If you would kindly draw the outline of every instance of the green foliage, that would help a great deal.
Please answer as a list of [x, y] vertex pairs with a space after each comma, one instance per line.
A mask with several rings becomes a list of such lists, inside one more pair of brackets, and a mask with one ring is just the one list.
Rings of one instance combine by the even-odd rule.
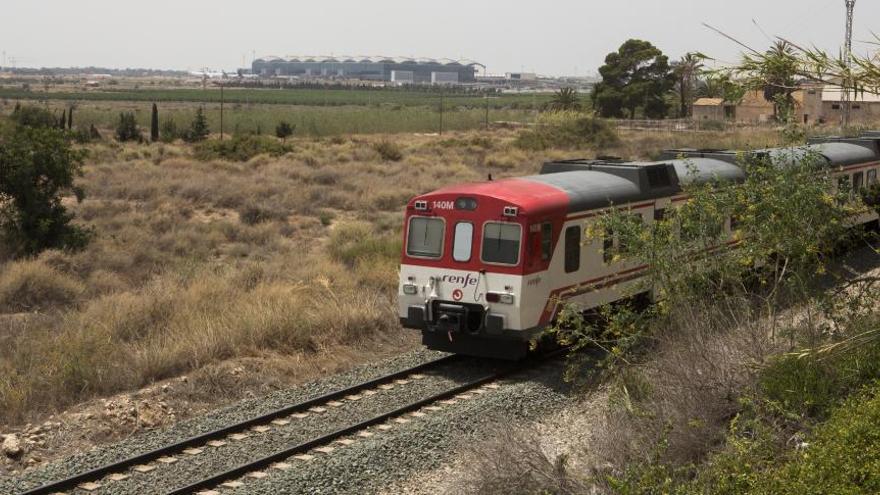
[[260, 154], [267, 154], [275, 156], [280, 156], [293, 150], [292, 146], [280, 142], [268, 136], [248, 135], [235, 135], [231, 139], [223, 140], [209, 140], [197, 144], [194, 149], [195, 158], [202, 160], [223, 159], [233, 161], [246, 161]]
[[209, 136], [210, 130], [203, 109], [199, 107], [188, 131], [183, 136], [184, 140], [191, 143], [203, 141]]
[[793, 116], [795, 105], [793, 94], [798, 88], [798, 78], [801, 73], [801, 62], [794, 47], [787, 41], [781, 40], [776, 42], [764, 54], [746, 54], [740, 66], [736, 68], [737, 74], [747, 88], [762, 91], [765, 100], [774, 104], [774, 109], [777, 120], [784, 123], [790, 122]]
[[57, 126], [57, 121], [54, 115], [47, 109], [31, 105], [24, 105], [16, 104], [11, 116], [12, 121], [21, 126], [36, 128], [52, 128]]
[[568, 87], [563, 87], [554, 93], [552, 100], [549, 102], [548, 107], [551, 111], [579, 111], [582, 107], [578, 93], [574, 88]]
[[648, 118], [664, 118], [669, 110], [665, 97], [674, 84], [667, 57], [658, 49], [649, 42], [630, 38], [618, 50], [607, 55], [604, 65], [599, 70], [603, 80], [596, 85], [592, 94], [593, 106], [601, 116], [620, 118], [624, 117], [635, 118], [638, 109]]
[[159, 114], [157, 105], [154, 102], [152, 106], [151, 117], [151, 124], [150, 128], [151, 142], [155, 142], [159, 141], [160, 135]]
[[551, 148], [570, 148], [574, 149], [589, 148], [600, 150], [618, 145], [620, 141], [614, 129], [603, 120], [581, 114], [569, 112], [560, 112], [553, 114], [540, 116], [537, 129], [522, 131], [513, 144], [522, 149], [528, 150], [541, 151]]
[[290, 123], [285, 121], [281, 121], [276, 127], [276, 137], [283, 140], [293, 135], [295, 129], [295, 125], [291, 125]]
[[687, 53], [678, 61], [673, 66], [673, 73], [678, 87], [680, 108], [679, 113], [679, 117], [686, 117], [691, 115], [691, 105], [693, 102], [696, 83], [697, 78], [704, 67], [702, 61], [708, 58], [700, 53]]
[[73, 130], [73, 117], [74, 107], [70, 106], [68, 110], [67, 119], [67, 130]]
[[402, 241], [399, 235], [391, 234], [378, 235], [371, 225], [363, 223], [349, 223], [340, 225], [334, 229], [328, 247], [329, 253], [332, 258], [349, 266], [353, 267], [362, 262], [370, 262], [376, 259], [395, 260], [399, 257]]
[[18, 255], [30, 255], [49, 248], [82, 248], [88, 241], [90, 232], [71, 224], [72, 217], [61, 204], [61, 196], [66, 191], [73, 191], [80, 200], [83, 195], [81, 190], [74, 187], [74, 178], [80, 175], [84, 152], [73, 149], [63, 131], [47, 128], [22, 127], [0, 137], [0, 234], [9, 251]]
[[851, 399], [833, 413], [830, 419], [815, 430], [804, 449], [793, 454], [785, 465], [761, 477], [752, 493], [771, 493], [781, 495], [819, 495], [880, 493], [880, 386], [874, 385], [864, 393]]
[[171, 119], [167, 119], [162, 122], [160, 132], [160, 138], [162, 142], [166, 143], [170, 143], [182, 137], [180, 130], [179, 130], [175, 121]]
[[[437, 94], [431, 91], [384, 88], [356, 88], [334, 89], [322, 88], [246, 89], [225, 87], [224, 92], [224, 102], [234, 104], [263, 104], [334, 107], [346, 106], [379, 107], [389, 107], [393, 105], [408, 107], [436, 106]], [[27, 91], [20, 88], [5, 87], [0, 89], [0, 98], [27, 100], [37, 99], [44, 100], [103, 101], [177, 102], [220, 103], [220, 89], [135, 89], [115, 89], [108, 91]], [[514, 94], [501, 93], [495, 95], [487, 102], [492, 109], [514, 108], [528, 110], [539, 109], [550, 100], [550, 95]], [[478, 110], [484, 109], [487, 104], [484, 92], [472, 92], [457, 94], [448, 94], [449, 89], [445, 89], [444, 106], [449, 110], [470, 108]]]
[[142, 142], [142, 137], [135, 116], [133, 112], [123, 112], [119, 114], [119, 120], [116, 129], [115, 138], [120, 142], [135, 141]]
[[389, 141], [382, 141], [372, 146], [384, 161], [400, 161], [403, 157], [403, 153], [399, 145]]

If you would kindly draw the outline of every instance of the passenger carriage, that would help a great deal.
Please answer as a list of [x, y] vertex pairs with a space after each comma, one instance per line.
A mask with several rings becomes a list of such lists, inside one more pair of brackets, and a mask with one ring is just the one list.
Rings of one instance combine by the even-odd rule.
[[[646, 224], [662, 218], [666, 210], [687, 199], [681, 188], [689, 181], [741, 181], [745, 177], [734, 151], [684, 149], [667, 151], [659, 162], [625, 162], [618, 160], [576, 160], [545, 163], [539, 175], [452, 186], [413, 198], [407, 205], [398, 300], [401, 325], [421, 331], [424, 345], [432, 349], [477, 356], [516, 359], [526, 356], [529, 341], [545, 329], [566, 301], [575, 302], [585, 308], [593, 308], [630, 296], [649, 267], [611, 256], [620, 241], [612, 234], [602, 239], [586, 239], [583, 232], [588, 222], [613, 206], [626, 209]], [[856, 139], [821, 139], [804, 148], [825, 158], [845, 185], [857, 190], [877, 181], [879, 135]], [[779, 157], [792, 150], [773, 149], [753, 152]], [[875, 213], [860, 216], [859, 224], [878, 219]]]

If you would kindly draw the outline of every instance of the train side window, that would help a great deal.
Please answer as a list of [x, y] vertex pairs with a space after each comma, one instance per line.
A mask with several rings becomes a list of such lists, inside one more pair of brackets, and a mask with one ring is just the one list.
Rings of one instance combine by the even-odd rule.
[[857, 193], [863, 188], [864, 180], [864, 172], [861, 171], [854, 174], [852, 183], [853, 185], [853, 191]]
[[466, 262], [470, 261], [472, 255], [473, 235], [474, 229], [473, 224], [466, 222], [460, 222], [456, 224], [453, 245], [453, 259], [458, 262]]
[[877, 183], [877, 171], [876, 169], [872, 169], [867, 171], [867, 183], [869, 186], [874, 184]]
[[552, 256], [552, 250], [553, 230], [551, 222], [544, 222], [541, 227], [541, 257], [542, 261], [548, 261]]
[[571, 273], [579, 271], [580, 267], [581, 245], [581, 226], [573, 226], [567, 228], [565, 232], [565, 269], [566, 273]]

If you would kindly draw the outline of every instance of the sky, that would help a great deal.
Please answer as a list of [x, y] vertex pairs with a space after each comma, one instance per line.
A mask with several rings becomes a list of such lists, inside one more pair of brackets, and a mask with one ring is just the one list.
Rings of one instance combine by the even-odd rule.
[[[699, 51], [725, 64], [738, 61], [742, 48], [702, 25], [706, 22], [754, 48], [766, 48], [773, 36], [783, 36], [799, 44], [812, 45], [837, 53], [845, 34], [844, 0], [645, 0], [579, 1], [547, 0], [523, 2], [492, 0], [336, 0], [303, 1], [153, 0], [138, 3], [117, 0], [4, 0], [0, 15], [0, 51], [5, 52], [8, 66], [14, 58], [18, 67], [77, 67], [86, 66], [197, 70], [204, 68], [228, 70], [250, 65], [254, 55], [370, 55], [470, 59], [486, 64], [489, 74], [522, 71], [550, 75], [594, 75], [607, 54], [631, 37], [651, 41], [673, 60], [689, 51]], [[857, 0], [854, 27], [855, 51], [862, 54], [872, 51], [873, 32], [880, 33], [880, 1]]]

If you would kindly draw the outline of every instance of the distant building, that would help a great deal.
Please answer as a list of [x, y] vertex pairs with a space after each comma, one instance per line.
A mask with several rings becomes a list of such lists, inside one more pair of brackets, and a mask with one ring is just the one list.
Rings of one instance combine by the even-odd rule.
[[252, 66], [252, 73], [264, 77], [292, 77], [322, 79], [348, 79], [419, 84], [446, 84], [475, 83], [477, 70], [485, 66], [476, 62], [470, 61], [377, 57], [332, 57], [292, 56], [283, 58], [275, 57], [266, 57], [255, 60]]

